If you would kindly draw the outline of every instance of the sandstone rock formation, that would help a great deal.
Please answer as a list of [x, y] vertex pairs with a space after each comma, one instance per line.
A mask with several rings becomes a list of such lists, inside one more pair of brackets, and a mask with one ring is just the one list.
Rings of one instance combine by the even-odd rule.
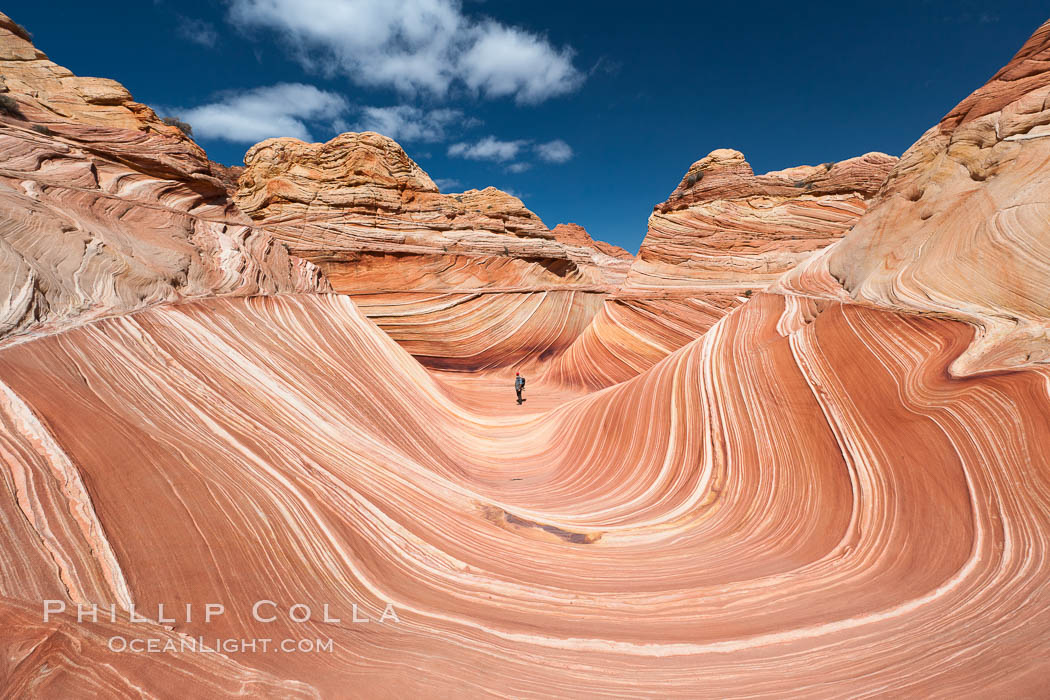
[[795, 272], [780, 285], [784, 290], [963, 320], [975, 324], [979, 330], [977, 340], [952, 366], [952, 371], [964, 375], [1050, 362], [1050, 268], [1050, 203], [1041, 193], [1050, 188], [1050, 93], [1050, 28], [1044, 25], [1025, 45], [1013, 61], [931, 128], [904, 154], [869, 212], [849, 236]]
[[267, 140], [249, 150], [237, 194], [240, 207], [289, 246], [293, 253], [318, 263], [336, 290], [352, 294], [364, 312], [429, 367], [476, 370], [515, 364], [594, 389], [625, 380], [701, 334], [720, 317], [815, 250], [839, 238], [858, 218], [896, 159], [875, 153], [834, 164], [803, 166], [756, 177], [740, 153], [723, 149], [694, 164], [666, 203], [657, 206], [637, 261], [627, 251], [592, 239], [582, 227], [564, 223], [550, 230], [518, 199], [493, 188], [445, 195], [397, 143], [377, 133], [344, 134], [323, 145], [285, 138]]
[[241, 208], [286, 244], [294, 254], [317, 263], [337, 291], [351, 294], [368, 316], [430, 366], [473, 370], [515, 363], [530, 354], [552, 355], [566, 348], [586, 326], [599, 307], [598, 298], [623, 283], [632, 257], [620, 248], [592, 241], [583, 229], [551, 230], [517, 198], [492, 187], [455, 194], [441, 194], [429, 176], [391, 139], [373, 132], [343, 134], [324, 144], [308, 144], [292, 138], [269, 139], [248, 150], [236, 200]]
[[[122, 625], [132, 602], [141, 613], [168, 602], [223, 603], [225, 614], [209, 623], [179, 614], [170, 634], [155, 623], [138, 625], [134, 636], [333, 639], [331, 653], [210, 655], [206, 676], [183, 675], [176, 686], [194, 694], [235, 683], [249, 667], [281, 681], [270, 691], [339, 696], [350, 683], [361, 695], [513, 694], [528, 697], [634, 694], [673, 697], [781, 696], [812, 688], [833, 696], [877, 694], [1024, 696], [1039, 691], [1047, 666], [1050, 595], [1047, 590], [1050, 475], [1043, 469], [1016, 470], [1050, 440], [1046, 373], [1018, 373], [979, 380], [952, 380], [944, 369], [972, 336], [966, 325], [831, 303], [805, 309], [812, 322], [797, 324], [800, 302], [764, 293], [636, 379], [540, 413], [498, 417], [493, 409], [506, 389], [485, 378], [474, 394], [450, 391], [359, 314], [348, 297], [327, 295], [215, 300], [154, 309], [0, 351], [6, 468], [19, 478], [3, 480], [2, 535], [22, 565], [3, 568], [3, 593], [22, 602], [5, 619], [41, 599], [116, 603]], [[172, 667], [194, 654], [116, 654], [97, 641], [78, 652], [46, 644], [52, 632], [37, 619], [2, 637], [12, 688], [83, 673], [78, 668], [120, 669], [102, 685], [164, 696]], [[60, 616], [62, 633], [104, 640], [121, 629]], [[257, 600], [280, 600], [280, 619], [262, 625], [250, 615]], [[302, 625], [283, 613], [293, 603], [308, 605], [318, 617]], [[91, 488], [88, 500], [63, 483], [72, 468]], [[98, 530], [74, 520], [65, 504], [78, 501]], [[101, 557], [90, 533], [103, 532], [114, 557]], [[323, 624], [319, 612], [326, 603], [343, 624]], [[390, 603], [399, 621], [377, 622]], [[353, 604], [371, 623], [351, 624]]]
[[[601, 343], [618, 326], [626, 349], [712, 321], [709, 329], [648, 366], [642, 349], [626, 360], [638, 374], [619, 382], [615, 364], [575, 378], [571, 362], [528, 385], [526, 405], [515, 406], [506, 368], [490, 345], [482, 353], [490, 371], [454, 374], [429, 370], [364, 315], [350, 295], [306, 293], [201, 298], [120, 313], [0, 348], [0, 692], [14, 697], [172, 697], [384, 697], [1040, 697], [1050, 665], [1050, 372], [1035, 325], [1050, 322], [1033, 276], [1050, 266], [1045, 216], [1045, 86], [1050, 84], [1050, 21], [1007, 67], [916, 144], [847, 236], [730, 309], [682, 306], [683, 295], [643, 285], [650, 330], [610, 313], [590, 338]], [[166, 181], [11, 120], [0, 126], [7, 143], [3, 187], [31, 201], [0, 205], [0, 222], [52, 217], [123, 233], [98, 247], [170, 249], [170, 221], [217, 226], [228, 202], [209, 203], [182, 180]], [[21, 234], [19, 258], [50, 272], [44, 287], [97, 290], [122, 285], [119, 265], [106, 275], [76, 257], [48, 258], [58, 236]], [[732, 256], [720, 273], [707, 254], [664, 268], [669, 279], [732, 288], [730, 271], [754, 270]], [[565, 334], [575, 312], [570, 305], [542, 313], [550, 336]], [[513, 292], [476, 295], [512, 326], [524, 315], [507, 311]], [[332, 641], [325, 649], [278, 654], [262, 640]], [[997, 354], [985, 353], [994, 323], [1009, 313], [1025, 334], [997, 335]], [[1018, 292], [972, 265], [971, 253], [1015, 277]], [[114, 649], [113, 638], [159, 640], [153, 654]], [[220, 251], [270, 271], [247, 247]], [[603, 304], [603, 293], [561, 289], [557, 294]], [[481, 303], [460, 319], [464, 333], [486, 310]], [[512, 351], [530, 360], [559, 343]], [[77, 607], [98, 605], [98, 618], [77, 620]], [[997, 371], [952, 371], [980, 359]], [[67, 608], [43, 620], [45, 599]], [[520, 305], [555, 292], [517, 293]], [[307, 606], [309, 620], [293, 620], [292, 606]], [[657, 280], [652, 261], [634, 279]], [[603, 372], [610, 387], [585, 391]], [[206, 604], [224, 606], [208, 621]]]
[[213, 197], [225, 191], [222, 183], [213, 176], [214, 167], [201, 148], [176, 127], [166, 124], [147, 106], [136, 102], [122, 85], [111, 79], [80, 77], [48, 60], [44, 53], [32, 45], [26, 32], [5, 15], [0, 14], [0, 92], [5, 98], [4, 116], [21, 120], [41, 131], [72, 141], [93, 153], [153, 176], [181, 181], [204, 197]]
[[[373, 132], [345, 133], [324, 144], [308, 144], [292, 138], [269, 139], [249, 149], [236, 199], [242, 210], [285, 242], [294, 253], [322, 265], [337, 290], [350, 293], [396, 289], [400, 291], [472, 291], [490, 288], [502, 289], [589, 288], [606, 286], [626, 270], [620, 249], [601, 249], [579, 238], [568, 244], [561, 241], [519, 199], [492, 187], [455, 194], [441, 194], [429, 176], [393, 140]], [[410, 268], [421, 270], [414, 277]]]
[[822, 166], [802, 166], [756, 176], [740, 151], [720, 148], [692, 165], [668, 200], [654, 208], [648, 231], [623, 287], [608, 297], [592, 322], [571, 346], [543, 370], [552, 378], [596, 389], [621, 382], [652, 366], [666, 355], [703, 334], [716, 321], [812, 253], [839, 239], [856, 223], [898, 159], [877, 152]]
[[897, 159], [878, 152], [844, 161], [817, 166], [802, 166], [755, 176], [741, 152], [720, 148], [692, 165], [668, 200], [654, 209], [648, 232], [629, 275], [627, 287], [633, 290], [662, 290], [687, 287], [707, 291], [761, 290], [810, 254], [842, 237], [865, 211], [867, 201], [876, 193]]
[[588, 248], [593, 248], [606, 255], [623, 260], [633, 262], [634, 256], [626, 250], [617, 246], [609, 244], [603, 241], [595, 241], [583, 227], [574, 223], [563, 223], [555, 226], [551, 231], [557, 241], [569, 246]]
[[291, 257], [283, 246], [258, 229], [228, 201], [222, 184], [210, 175], [210, 164], [202, 150], [179, 131], [160, 122], [150, 109], [138, 104], [114, 81], [79, 78], [51, 62], [29, 43], [10, 19], [0, 14], [0, 68], [7, 108], [0, 116], [0, 279], [0, 337], [45, 331], [158, 303], [206, 295], [316, 291], [328, 288], [314, 265]]

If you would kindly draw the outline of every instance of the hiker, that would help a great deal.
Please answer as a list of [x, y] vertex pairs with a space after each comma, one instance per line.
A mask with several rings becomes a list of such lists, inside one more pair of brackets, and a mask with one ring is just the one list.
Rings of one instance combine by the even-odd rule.
[[523, 402], [522, 394], [525, 384], [525, 378], [520, 375], [520, 373], [516, 373], [515, 384], [515, 389], [517, 396], [517, 402], [520, 406]]

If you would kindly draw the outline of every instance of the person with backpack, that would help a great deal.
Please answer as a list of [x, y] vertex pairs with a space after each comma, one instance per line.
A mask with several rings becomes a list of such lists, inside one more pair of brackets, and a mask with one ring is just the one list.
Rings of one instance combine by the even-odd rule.
[[517, 402], [519, 406], [524, 402], [523, 395], [522, 396], [525, 385], [525, 378], [520, 375], [520, 373], [516, 373], [515, 384], [515, 389], [517, 397]]

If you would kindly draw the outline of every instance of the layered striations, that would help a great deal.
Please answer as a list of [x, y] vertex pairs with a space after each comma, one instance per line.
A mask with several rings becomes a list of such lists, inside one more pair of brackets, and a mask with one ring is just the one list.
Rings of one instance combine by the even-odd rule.
[[[3, 636], [4, 657], [23, 659], [7, 673], [10, 688], [76, 675], [89, 687], [122, 687], [160, 697], [170, 692], [168, 668], [206, 664], [178, 679], [179, 690], [196, 696], [236, 683], [245, 668], [257, 669], [258, 694], [395, 695], [754, 697], [805, 695], [1025, 696], [1038, 692], [1049, 668], [1050, 472], [1034, 467], [1050, 437], [1050, 376], [1040, 371], [958, 381], [945, 368], [972, 338], [967, 325], [762, 293], [641, 376], [550, 410], [511, 415], [510, 390], [481, 376], [471, 392], [436, 379], [364, 318], [346, 296], [320, 295], [222, 299], [153, 309], [0, 351], [7, 402], [3, 407], [4, 470], [0, 527], [18, 566], [3, 567], [3, 594], [23, 602], [4, 617], [18, 622], [19, 634]], [[60, 616], [62, 634], [86, 640], [81, 652], [46, 643], [53, 631], [21, 610], [41, 598], [116, 605], [120, 624], [132, 604], [156, 621], [158, 604], [178, 603], [172, 630], [139, 623], [134, 636], [333, 640], [330, 653], [273, 654], [258, 649], [232, 654], [117, 654], [98, 641], [123, 630]], [[278, 619], [260, 623], [251, 613], [256, 600], [275, 600]], [[316, 617], [301, 625], [287, 619], [291, 604], [308, 605]], [[200, 612], [209, 601], [225, 605], [224, 615], [205, 623]], [[71, 470], [91, 487], [87, 501], [68, 479]], [[80, 666], [107, 670], [97, 686]], [[389, 603], [399, 618], [378, 622]], [[189, 621], [181, 611], [188, 602], [199, 611]], [[340, 624], [323, 622], [323, 604]]]
[[324, 144], [308, 144], [292, 138], [269, 139], [249, 149], [236, 200], [243, 210], [282, 239], [295, 253], [322, 265], [338, 291], [349, 293], [383, 291], [468, 291], [488, 289], [602, 288], [618, 281], [627, 268], [622, 250], [609, 246], [599, 249], [587, 235], [560, 239], [516, 197], [492, 187], [445, 195], [395, 141], [374, 132], [345, 133]]
[[149, 109], [132, 101], [122, 87], [112, 81], [79, 78], [47, 60], [8, 18], [0, 16], [0, 74], [4, 87], [0, 129], [0, 279], [0, 337], [45, 332], [102, 316], [196, 296], [314, 291], [328, 288], [314, 264], [291, 257], [282, 245], [256, 227], [228, 201], [224, 187], [210, 173], [210, 163], [199, 148], [178, 130], [161, 123]]
[[822, 166], [802, 166], [756, 176], [740, 151], [719, 149], [693, 164], [667, 201], [655, 207], [647, 233], [623, 287], [605, 300], [603, 307], [577, 341], [545, 369], [553, 379], [590, 388], [602, 388], [637, 375], [674, 350], [704, 333], [713, 323], [809, 255], [842, 237], [860, 218], [897, 159], [877, 152]]
[[551, 230], [517, 198], [492, 187], [455, 194], [441, 194], [429, 176], [393, 140], [373, 132], [345, 133], [324, 144], [308, 144], [291, 138], [269, 139], [248, 150], [236, 200], [242, 209], [299, 255], [320, 265], [335, 290], [353, 295], [367, 315], [429, 365], [454, 369], [478, 369], [517, 362], [530, 353], [556, 353], [567, 347], [595, 313], [599, 297], [622, 283], [632, 258], [622, 249], [592, 241], [583, 228]]
[[[660, 360], [620, 353], [637, 374], [626, 380], [592, 348], [598, 367], [589, 379], [566, 364], [527, 386], [527, 404], [517, 405], [497, 351], [481, 348], [486, 372], [435, 373], [373, 324], [348, 294], [294, 294], [210, 297], [116, 315], [0, 349], [0, 688], [11, 696], [452, 697], [1040, 697], [1050, 668], [1050, 376], [1041, 329], [1050, 319], [1035, 277], [1050, 266], [1045, 196], [1049, 22], [1004, 70], [913, 146], [851, 233], [763, 290], [740, 294], [732, 281], [767, 284], [732, 255], [721, 271], [707, 252], [672, 265], [666, 245], [640, 269], [630, 316], [606, 313], [592, 340], [603, 344], [620, 327], [624, 349], [667, 337]], [[122, 250], [168, 245], [169, 215], [204, 223], [229, 204], [203, 202], [183, 183], [137, 172], [75, 145], [34, 131], [10, 119], [1, 128], [12, 144], [3, 186], [35, 208], [40, 191], [76, 225], [131, 221]], [[124, 268], [103, 275], [77, 257], [44, 265], [60, 240], [41, 231], [42, 248], [18, 258], [53, 272], [43, 288], [106, 289]], [[461, 353], [475, 352], [472, 319], [505, 314], [507, 300], [556, 299], [553, 292], [475, 292], [476, 306], [458, 314], [454, 303], [432, 332], [461, 327]], [[570, 306], [512, 313], [488, 327], [521, 327], [523, 317], [558, 315], [543, 326], [552, 338], [576, 322]], [[260, 645], [216, 650], [217, 640], [331, 641], [324, 650], [282, 654]], [[159, 639], [156, 653], [116, 651], [111, 639]], [[563, 342], [552, 340], [510, 352], [530, 363]], [[687, 177], [680, 213], [708, 206]], [[720, 289], [740, 301], [681, 311]], [[653, 283], [656, 264], [666, 279], [697, 291], [678, 296]], [[817, 169], [808, 169], [772, 178], [821, 182]], [[76, 606], [102, 605], [98, 620], [76, 620]], [[64, 602], [66, 612], [42, 619], [43, 600]], [[743, 171], [735, 156], [721, 153], [726, 178]], [[1012, 287], [972, 263], [973, 255], [1011, 279]], [[603, 304], [603, 295], [569, 288], [558, 292]], [[713, 174], [709, 195], [735, 202]], [[435, 346], [420, 323], [416, 355]], [[311, 609], [309, 621], [292, 620], [295, 605]], [[207, 621], [205, 605], [223, 605], [223, 613]], [[177, 651], [190, 639], [208, 653]], [[395, 176], [427, 181], [409, 167]], [[1011, 333], [994, 330], [1010, 314]], [[54, 163], [64, 185], [46, 177]], [[222, 260], [244, 253], [222, 247]]]
[[563, 223], [555, 226], [551, 231], [557, 241], [569, 246], [595, 249], [602, 254], [628, 262], [633, 262], [634, 256], [623, 248], [600, 241], [595, 241], [582, 226], [574, 223]]
[[165, 123], [146, 105], [136, 102], [125, 88], [115, 80], [77, 76], [67, 69], [54, 63], [31, 43], [29, 33], [0, 12], [0, 94], [4, 95], [2, 114], [31, 122], [39, 130], [52, 132], [110, 160], [118, 161], [137, 171], [159, 177], [182, 181], [204, 196], [214, 196], [225, 191], [226, 168], [208, 160], [203, 150], [176, 127]]
[[687, 288], [709, 291], [736, 291], [762, 289], [810, 254], [841, 238], [856, 222], [898, 159], [877, 152], [844, 161], [816, 166], [802, 166], [756, 176], [740, 152], [721, 148], [693, 164], [667, 201], [657, 206], [650, 218], [649, 229], [628, 278], [628, 290], [672, 290]]
[[975, 343], [952, 365], [952, 371], [964, 375], [1050, 362], [1050, 208], [1050, 46], [1050, 27], [1043, 25], [1007, 66], [950, 112], [903, 155], [871, 209], [849, 236], [791, 274], [779, 287], [783, 290], [962, 320], [975, 324], [979, 330]]

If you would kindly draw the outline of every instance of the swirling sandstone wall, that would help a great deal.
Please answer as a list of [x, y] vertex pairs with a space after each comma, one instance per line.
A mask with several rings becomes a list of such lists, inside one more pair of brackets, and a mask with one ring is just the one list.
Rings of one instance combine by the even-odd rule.
[[667, 201], [655, 207], [645, 239], [622, 287], [610, 295], [580, 338], [542, 372], [552, 380], [598, 389], [629, 379], [680, 347], [703, 334], [716, 321], [812, 254], [841, 238], [858, 220], [898, 159], [878, 152], [822, 166], [802, 166], [756, 176], [740, 151], [720, 148], [692, 165]]
[[202, 296], [315, 291], [330, 289], [314, 265], [294, 258], [269, 235], [259, 230], [228, 201], [224, 186], [211, 173], [211, 165], [200, 148], [175, 128], [162, 123], [150, 109], [135, 102], [115, 81], [77, 77], [46, 59], [8, 18], [0, 14], [0, 90], [7, 106], [0, 115], [0, 279], [0, 337], [18, 339], [112, 314], [143, 308], [158, 303]]
[[[318, 264], [336, 290], [354, 295], [367, 315], [398, 340], [407, 343], [428, 366], [472, 370], [518, 363], [529, 353], [559, 352], [577, 336], [597, 310], [597, 296], [622, 283], [632, 257], [620, 248], [593, 242], [583, 229], [550, 229], [517, 198], [492, 187], [455, 194], [441, 194], [429, 176], [391, 139], [372, 132], [343, 134], [324, 144], [309, 144], [287, 138], [265, 140], [248, 151], [236, 198], [241, 208], [288, 245], [292, 252]], [[552, 335], [551, 326], [565, 327]]]
[[[110, 307], [107, 317], [63, 329], [38, 323], [35, 338], [0, 347], [0, 689], [12, 697], [346, 697], [1011, 697], [1041, 697], [1050, 667], [1050, 379], [1042, 328], [1049, 320], [1038, 279], [1050, 263], [1044, 205], [1050, 26], [1047, 22], [1008, 66], [911, 148], [851, 231], [768, 286], [763, 259], [782, 260], [775, 249], [730, 255], [722, 271], [707, 248], [695, 257], [658, 236], [661, 261], [638, 262], [639, 309], [582, 335], [589, 366], [532, 356], [566, 344], [561, 338], [511, 352], [561, 376], [529, 384], [527, 404], [518, 407], [490, 342], [491, 370], [455, 374], [430, 370], [409, 353], [428, 354], [427, 324], [387, 335], [346, 294], [221, 295], [223, 286], [190, 301]], [[107, 179], [113, 159], [90, 160], [67, 142], [4, 119], [15, 143], [4, 186], [54, 192], [47, 206], [77, 222], [99, 217], [108, 231], [126, 221], [124, 250], [169, 246], [172, 214], [217, 224], [239, 212], [221, 198], [201, 203], [182, 181], [125, 173], [126, 188]], [[332, 639], [330, 653], [127, 653], [110, 648], [114, 635], [160, 639]], [[461, 329], [462, 353], [473, 352], [471, 324], [489, 312], [502, 327], [529, 313], [559, 319], [543, 324], [549, 334], [574, 334], [571, 306], [511, 314], [506, 291], [476, 297], [463, 315], [435, 300], [433, 329]], [[19, 258], [48, 272], [62, 289], [103, 289], [116, 274], [48, 260], [52, 239], [10, 226], [48, 244]], [[306, 622], [256, 620], [252, 604], [309, 605], [316, 614]], [[701, 305], [735, 273], [755, 291], [731, 303]], [[645, 337], [677, 338], [652, 353], [642, 350], [614, 365], [610, 347], [641, 347]], [[662, 276], [696, 290], [689, 304], [652, 283]], [[60, 167], [64, 190], [44, 175], [63, 147], [77, 156]], [[0, 220], [37, 217], [29, 201], [0, 208]], [[249, 247], [221, 251], [272, 272]], [[97, 621], [75, 619], [77, 604], [106, 606]], [[44, 599], [64, 601], [70, 610], [42, 620]], [[199, 613], [208, 602], [224, 603], [225, 613], [208, 623]], [[406, 264], [427, 284], [424, 258]], [[377, 619], [389, 603], [399, 621]], [[326, 603], [339, 623], [316, 615]], [[353, 605], [371, 622], [352, 622]]]
[[[1040, 448], [1050, 443], [1050, 377], [1040, 370], [966, 381], [950, 378], [945, 368], [972, 338], [966, 325], [832, 303], [802, 302], [763, 293], [636, 379], [547, 410], [510, 417], [492, 406], [513, 404], [504, 386], [488, 386], [469, 396], [434, 378], [338, 295], [200, 301], [111, 320], [0, 351], [0, 376], [4, 377], [5, 543], [21, 564], [4, 568], [5, 616], [24, 620], [28, 601], [71, 598], [156, 609], [158, 603], [222, 601], [228, 612], [217, 621], [180, 620], [173, 632], [138, 624], [133, 634], [334, 639], [333, 653], [213, 655], [200, 676], [181, 676], [179, 689], [193, 695], [235, 685], [248, 668], [282, 683], [256, 692], [383, 695], [501, 694], [534, 697], [631, 694], [667, 697], [1028, 694], [1039, 691], [1050, 650], [1047, 532], [1050, 483]], [[196, 655], [115, 655], [100, 641], [128, 627], [76, 622], [66, 615], [19, 625], [18, 637], [4, 636], [8, 686], [52, 695], [68, 690], [161, 695]], [[331, 607], [345, 624], [254, 622], [250, 607], [260, 599]], [[63, 483], [72, 468], [88, 486], [88, 498]], [[44, 642], [58, 633], [84, 642], [77, 650]], [[373, 621], [365, 626], [347, 622], [354, 603]], [[376, 622], [387, 602], [395, 606], [401, 622]], [[91, 543], [103, 532], [108, 550]]]
[[959, 376], [1050, 362], [1050, 287], [1048, 280], [1050, 202], [1045, 194], [1050, 186], [1050, 70], [1050, 29], [1044, 24], [1008, 65], [930, 129], [904, 154], [872, 208], [849, 236], [796, 270], [781, 283], [778, 289], [971, 322], [979, 329], [976, 341], [951, 366]]

